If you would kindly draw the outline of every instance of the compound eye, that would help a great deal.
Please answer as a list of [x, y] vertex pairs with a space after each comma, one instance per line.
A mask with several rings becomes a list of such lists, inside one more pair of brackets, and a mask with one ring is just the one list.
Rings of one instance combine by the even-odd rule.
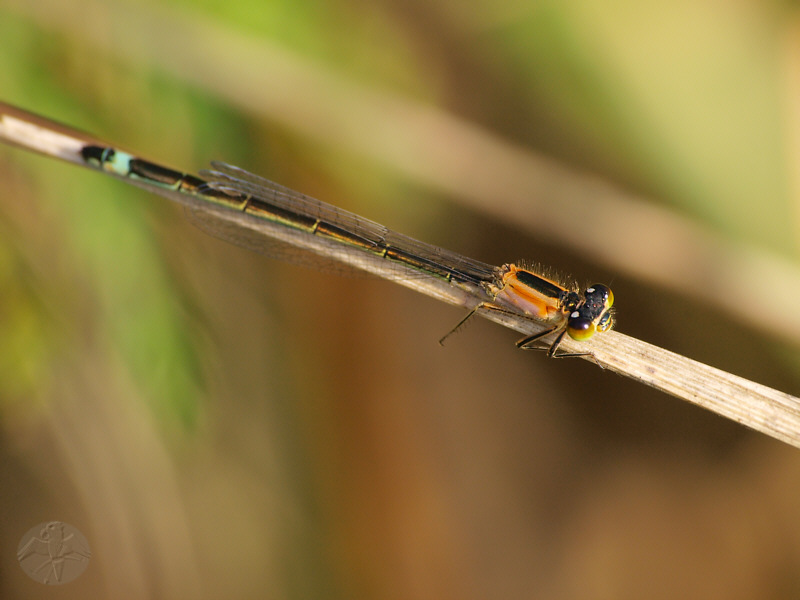
[[577, 341], [583, 341], [592, 337], [596, 330], [596, 325], [590, 318], [583, 317], [576, 311], [569, 317], [567, 325], [567, 331], [571, 338]]
[[608, 308], [613, 307], [614, 299], [613, 293], [609, 287], [603, 284], [594, 284], [585, 290], [585, 297], [593, 302], [598, 302]]

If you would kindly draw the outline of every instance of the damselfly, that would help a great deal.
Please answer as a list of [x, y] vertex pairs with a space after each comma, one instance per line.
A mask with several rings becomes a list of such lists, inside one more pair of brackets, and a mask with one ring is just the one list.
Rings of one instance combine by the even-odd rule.
[[71, 129], [0, 102], [0, 140], [101, 171], [182, 203], [208, 223], [224, 223], [227, 238], [258, 250], [279, 243], [294, 250], [369, 271], [393, 279], [433, 278], [462, 290], [474, 298], [473, 308], [451, 333], [476, 313], [484, 311], [520, 316], [542, 325], [541, 331], [517, 341], [517, 346], [524, 349], [541, 347], [544, 338], [553, 334], [553, 338], [545, 347], [551, 357], [587, 355], [591, 353], [557, 353], [565, 334], [579, 342], [613, 327], [613, 294], [606, 285], [595, 284], [582, 291], [575, 287], [562, 285], [530, 268], [510, 263], [497, 267], [410, 238], [364, 218], [307, 196], [236, 167], [217, 162], [197, 176], [178, 171], [128, 153]]

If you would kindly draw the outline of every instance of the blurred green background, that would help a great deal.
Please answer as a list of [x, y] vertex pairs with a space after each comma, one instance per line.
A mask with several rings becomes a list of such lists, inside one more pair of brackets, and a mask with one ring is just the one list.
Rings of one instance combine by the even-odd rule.
[[[800, 455], [797, 450], [578, 360], [553, 361], [514, 349], [515, 333], [476, 321], [442, 348], [436, 342], [464, 313], [385, 281], [340, 277], [270, 260], [205, 235], [168, 201], [91, 172], [0, 146], [0, 580], [2, 598], [42, 597], [42, 588], [23, 574], [14, 557], [19, 537], [40, 521], [61, 520], [80, 528], [92, 546], [92, 563], [78, 581], [46, 591], [55, 597], [174, 598], [796, 598], [800, 592]], [[606, 281], [616, 292], [619, 330], [795, 395], [800, 392], [796, 314], [800, 175], [800, 19], [796, 3], [505, 1], [165, 2], [0, 0], [0, 99], [77, 127], [158, 161], [194, 172], [220, 158], [411, 235], [495, 264], [525, 257], [571, 274], [581, 282]]]

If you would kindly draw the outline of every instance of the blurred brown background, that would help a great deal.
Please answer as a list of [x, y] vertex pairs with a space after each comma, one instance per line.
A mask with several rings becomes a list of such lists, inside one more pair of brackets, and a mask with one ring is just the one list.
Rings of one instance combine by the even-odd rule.
[[[601, 598], [797, 598], [800, 589], [800, 451], [578, 360], [555, 360], [514, 350], [515, 334], [478, 319], [442, 348], [436, 342], [464, 313], [390, 283], [321, 273], [270, 260], [205, 235], [165, 200], [93, 173], [3, 147], [0, 154], [0, 592], [2, 598], [190, 598]], [[419, 238], [495, 264], [525, 257], [573, 275], [580, 283], [607, 282], [616, 294], [620, 331], [798, 395], [797, 271], [800, 186], [800, 23], [796, 3], [622, 2], [282, 1], [172, 2], [1, 0], [0, 10], [0, 98], [91, 132], [163, 163], [195, 171], [220, 158]], [[88, 571], [69, 585], [44, 590], [15, 564], [17, 541], [34, 524], [62, 520], [82, 530], [94, 552]]]

